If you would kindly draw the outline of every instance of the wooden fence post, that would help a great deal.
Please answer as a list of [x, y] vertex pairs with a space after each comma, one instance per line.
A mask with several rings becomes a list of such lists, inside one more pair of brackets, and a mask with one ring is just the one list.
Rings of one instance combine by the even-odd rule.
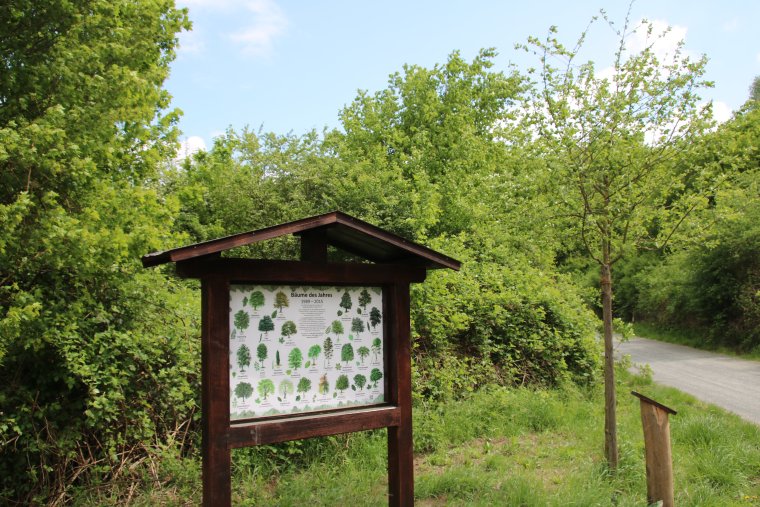
[[648, 505], [662, 500], [662, 507], [674, 507], [674, 488], [672, 466], [672, 459], [669, 422], [669, 415], [678, 413], [676, 411], [632, 390], [632, 394], [640, 399], [640, 406], [645, 445], [647, 488], [647, 497]]

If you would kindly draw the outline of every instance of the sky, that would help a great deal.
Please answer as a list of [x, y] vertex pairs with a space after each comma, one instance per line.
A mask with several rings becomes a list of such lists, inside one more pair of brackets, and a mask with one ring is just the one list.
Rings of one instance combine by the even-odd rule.
[[[193, 30], [180, 34], [180, 44], [166, 87], [173, 97], [173, 105], [183, 110], [180, 157], [213, 145], [213, 139], [229, 128], [301, 135], [312, 129], [339, 128], [339, 112], [363, 90], [374, 93], [387, 87], [389, 75], [402, 71], [405, 64], [429, 67], [444, 63], [455, 49], [470, 61], [481, 48], [496, 48], [495, 70], [507, 71], [511, 63], [524, 71], [537, 64], [535, 58], [514, 49], [515, 44], [525, 42], [529, 36], [544, 37], [550, 26], [558, 26], [560, 41], [571, 47], [601, 7], [615, 24], [622, 27], [630, 5], [627, 1], [577, 0], [573, 1], [419, 0], [370, 2], [358, 0], [176, 0], [179, 7], [188, 7]], [[671, 27], [659, 50], [671, 53], [676, 41], [683, 38], [688, 55], [709, 57], [706, 77], [716, 85], [700, 93], [705, 101], [712, 101], [716, 119], [723, 121], [747, 100], [750, 83], [760, 72], [760, 3], [756, 0], [640, 0], [631, 5], [631, 22], [647, 19], [658, 28]], [[582, 55], [602, 69], [611, 65], [616, 43], [614, 32], [604, 23], [593, 24]], [[634, 34], [628, 42], [634, 50], [638, 42]]]

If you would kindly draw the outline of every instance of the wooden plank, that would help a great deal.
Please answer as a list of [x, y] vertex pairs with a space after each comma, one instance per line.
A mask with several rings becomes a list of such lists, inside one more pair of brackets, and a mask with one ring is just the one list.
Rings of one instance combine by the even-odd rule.
[[388, 303], [392, 320], [391, 324], [393, 349], [390, 357], [392, 379], [390, 400], [400, 408], [399, 425], [388, 429], [388, 462], [389, 506], [411, 506], [414, 502], [414, 472], [412, 430], [411, 369], [410, 297], [408, 285], [394, 284], [389, 292]]
[[296, 261], [282, 261], [247, 259], [236, 259], [221, 258], [217, 259], [185, 261], [177, 264], [177, 272], [179, 276], [187, 278], [224, 278], [232, 281], [258, 283], [339, 284], [373, 284], [377, 285], [396, 282], [412, 283], [425, 281], [426, 273], [424, 267], [401, 265], [357, 264], [327, 264]]
[[250, 231], [170, 250], [161, 252], [154, 252], [143, 256], [142, 261], [144, 268], [170, 262], [177, 262], [203, 256], [262, 241], [315, 228], [335, 221], [332, 213], [328, 213], [266, 228], [254, 231]]
[[397, 425], [399, 422], [400, 408], [390, 406], [384, 406], [352, 410], [336, 413], [324, 413], [316, 415], [309, 414], [285, 419], [264, 420], [251, 423], [234, 424], [229, 430], [228, 447], [233, 448], [274, 443], [278, 442], [376, 429]]
[[328, 246], [327, 239], [327, 232], [325, 228], [307, 231], [299, 234], [300, 238], [300, 260], [305, 262], [326, 263]]
[[662, 500], [662, 507], [674, 507], [674, 489], [669, 421], [669, 409], [664, 411], [659, 403], [651, 403], [646, 399], [640, 399], [640, 408], [645, 444], [647, 488], [648, 504], [654, 504]]
[[[154, 252], [141, 257], [144, 268], [170, 262], [179, 262], [197, 258], [262, 241], [290, 234], [300, 234], [330, 227], [327, 242], [336, 246], [344, 245], [353, 249], [355, 253], [369, 259], [382, 258], [381, 251], [387, 251], [389, 247], [398, 253], [392, 256], [408, 263], [421, 262], [427, 268], [449, 268], [457, 270], [461, 267], [459, 261], [343, 213], [336, 211], [262, 229], [229, 236], [161, 252]], [[363, 247], [359, 249], [356, 242], [357, 234], [364, 238]]]
[[209, 281], [203, 280], [202, 285], [202, 360], [201, 368], [202, 384], [201, 400], [202, 418], [202, 461], [203, 505], [227, 507], [231, 504], [231, 457], [225, 438], [229, 422], [229, 286], [225, 281]]

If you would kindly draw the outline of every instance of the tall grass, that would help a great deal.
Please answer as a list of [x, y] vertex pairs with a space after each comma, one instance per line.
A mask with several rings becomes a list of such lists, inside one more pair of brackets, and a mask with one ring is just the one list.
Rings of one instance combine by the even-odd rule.
[[[417, 505], [620, 506], [646, 505], [646, 485], [643, 442], [638, 400], [628, 393], [634, 388], [679, 411], [671, 420], [676, 498], [677, 505], [760, 505], [760, 429], [716, 408], [711, 407], [673, 389], [656, 386], [646, 377], [631, 375], [621, 370], [619, 374], [619, 413], [620, 467], [615, 473], [608, 469], [603, 458], [603, 398], [599, 387], [584, 389], [571, 386], [553, 390], [490, 388], [472, 394], [469, 398], [440, 405], [415, 407], [414, 415], [415, 461], [415, 494]], [[362, 506], [387, 505], [386, 452], [385, 430], [234, 451], [234, 505], [339, 505]], [[157, 477], [176, 474], [176, 481], [147, 482], [144, 490], [130, 500], [133, 505], [191, 505], [201, 500], [197, 459], [169, 457], [161, 462]], [[80, 503], [117, 504], [124, 495], [94, 491], [79, 496]], [[176, 473], [180, 465], [192, 473]]]

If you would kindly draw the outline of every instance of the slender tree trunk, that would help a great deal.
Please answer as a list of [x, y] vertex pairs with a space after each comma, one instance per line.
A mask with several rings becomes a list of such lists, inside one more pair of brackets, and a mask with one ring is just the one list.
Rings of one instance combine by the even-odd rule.
[[604, 375], [605, 397], [605, 455], [610, 469], [615, 470], [618, 465], [618, 453], [616, 419], [616, 399], [613, 348], [612, 309], [612, 288], [610, 246], [609, 241], [603, 239], [602, 248], [603, 262], [601, 266], [601, 287], [603, 311], [604, 345]]

